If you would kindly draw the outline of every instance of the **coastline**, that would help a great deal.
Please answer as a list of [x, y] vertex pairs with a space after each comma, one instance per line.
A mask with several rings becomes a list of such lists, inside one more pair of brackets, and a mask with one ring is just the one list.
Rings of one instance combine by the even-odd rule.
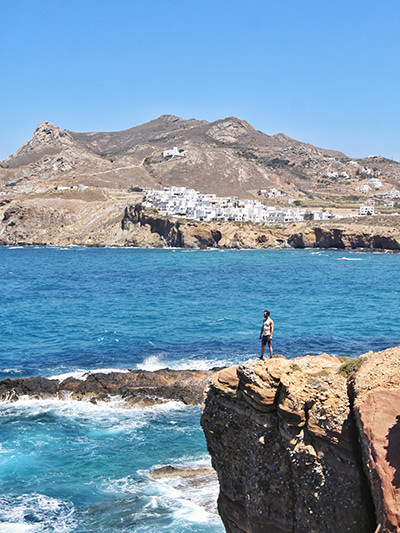
[[0, 246], [71, 246], [129, 248], [247, 249], [299, 249], [314, 248], [363, 251], [400, 251], [400, 225], [397, 217], [379, 215], [322, 221], [311, 221], [265, 224], [245, 222], [197, 221], [176, 217], [166, 217], [144, 210], [136, 205], [121, 204], [112, 201], [98, 202], [80, 202], [60, 199], [57, 203], [31, 200], [11, 203], [0, 207]]
[[[301, 524], [304, 530], [320, 531], [320, 518], [324, 517], [324, 531], [348, 530], [367, 533], [380, 524], [384, 531], [394, 531], [400, 524], [397, 478], [398, 474], [398, 408], [400, 404], [398, 360], [400, 350], [399, 346], [377, 352], [368, 352], [355, 359], [341, 358], [325, 354], [287, 359], [279, 356], [263, 361], [251, 359], [239, 365], [205, 371], [174, 371], [170, 370], [91, 373], [85, 378], [48, 379], [36, 377], [0, 381], [0, 396], [4, 404], [11, 404], [28, 396], [33, 399], [75, 400], [113, 407], [115, 398], [119, 398], [128, 408], [153, 406], [166, 401], [181, 401], [187, 405], [202, 405], [201, 420], [213, 466], [218, 475], [220, 487], [218, 509], [227, 531], [262, 531], [267, 530], [291, 531], [295, 524]], [[167, 465], [153, 471], [164, 476], [195, 477], [198, 471], [191, 469], [178, 469]]]

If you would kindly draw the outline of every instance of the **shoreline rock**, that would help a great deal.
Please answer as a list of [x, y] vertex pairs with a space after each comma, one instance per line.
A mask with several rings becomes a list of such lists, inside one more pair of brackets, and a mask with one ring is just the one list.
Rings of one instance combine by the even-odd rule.
[[218, 474], [220, 486], [219, 511], [228, 533], [306, 532], [325, 533], [343, 531], [372, 533], [379, 523], [383, 532], [400, 531], [400, 346], [374, 354], [366, 354], [360, 361], [360, 368], [345, 375], [345, 367], [340, 359], [326, 354], [290, 359], [250, 360], [237, 367], [223, 369], [213, 377], [204, 402], [201, 420], [213, 466]]
[[[400, 346], [375, 353], [369, 352], [359, 358], [343, 363], [342, 359], [325, 354], [287, 359], [250, 360], [240, 365], [206, 371], [164, 369], [152, 372], [142, 370], [104, 374], [100, 372], [89, 373], [85, 380], [70, 378], [61, 380], [38, 377], [0, 380], [0, 400], [12, 402], [25, 395], [40, 399], [65, 397], [94, 402], [109, 401], [119, 395], [128, 405], [151, 405], [169, 400], [179, 400], [188, 405], [203, 405], [201, 420], [213, 466], [218, 475], [220, 490], [218, 509], [228, 533], [300, 532], [331, 533], [346, 531], [357, 533], [370, 533], [380, 526], [380, 532], [400, 531]], [[165, 466], [157, 475], [186, 476]]]
[[42, 399], [68, 396], [72, 399], [90, 401], [94, 404], [98, 401], [108, 401], [119, 395], [129, 405], [140, 404], [145, 406], [152, 405], [168, 400], [178, 400], [187, 405], [200, 405], [203, 398], [204, 391], [211, 377], [218, 369], [206, 370], [171, 370], [167, 368], [162, 370], [152, 371], [140, 370], [125, 372], [113, 372], [105, 374], [100, 372], [89, 373], [85, 380], [70, 377], [61, 381], [39, 377], [34, 377], [0, 380], [0, 401], [17, 401], [20, 396], [28, 395], [34, 398]]

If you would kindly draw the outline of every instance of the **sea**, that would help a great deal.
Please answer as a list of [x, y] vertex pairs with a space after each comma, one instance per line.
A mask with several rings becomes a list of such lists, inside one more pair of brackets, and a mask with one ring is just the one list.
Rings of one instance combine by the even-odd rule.
[[[324, 353], [353, 357], [400, 344], [400, 255], [330, 250], [212, 250], [58, 247], [0, 247], [0, 379], [34, 376], [57, 377], [77, 376], [83, 379], [90, 372], [135, 369], [205, 369], [240, 363], [260, 356], [260, 334], [264, 310], [268, 308], [275, 323], [273, 350], [289, 358]], [[178, 477], [152, 479], [152, 470], [169, 465], [179, 468], [203, 468], [211, 465], [200, 423], [200, 408], [172, 401], [149, 407], [128, 408], [118, 396], [111, 401], [97, 404], [82, 401], [22, 398], [0, 403], [0, 532], [194, 532], [215, 533], [225, 531], [216, 509], [218, 484], [212, 473], [192, 478]]]

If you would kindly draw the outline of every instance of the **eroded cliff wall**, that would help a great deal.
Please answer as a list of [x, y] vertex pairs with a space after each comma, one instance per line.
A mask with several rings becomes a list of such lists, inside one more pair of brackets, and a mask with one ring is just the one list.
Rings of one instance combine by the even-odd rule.
[[[228, 532], [271, 533], [293, 532], [338, 533], [348, 531], [360, 533], [374, 532], [378, 523], [383, 531], [398, 531], [400, 526], [400, 494], [398, 480], [400, 469], [396, 459], [400, 445], [398, 426], [400, 417], [399, 370], [396, 361], [400, 356], [400, 348], [396, 348], [391, 357], [390, 379], [366, 380], [365, 374], [345, 376], [341, 373], [342, 361], [326, 354], [316, 357], [309, 356], [290, 360], [278, 358], [265, 361], [250, 360], [240, 366], [223, 370], [213, 377], [203, 408], [202, 421], [210, 454], [220, 482], [219, 511]], [[371, 391], [379, 390], [379, 395], [390, 394], [391, 407], [379, 432], [376, 425], [377, 413], [368, 406], [378, 404], [377, 396], [371, 399]], [[379, 354], [370, 354], [363, 359], [364, 373], [377, 376], [377, 371], [388, 357], [386, 351]]]
[[154, 212], [143, 210], [139, 204], [127, 203], [124, 199], [110, 198], [88, 189], [83, 191], [54, 192], [54, 196], [46, 199], [28, 198], [18, 201], [0, 202], [0, 245], [28, 245], [32, 244], [47, 245], [118, 246], [208, 248], [216, 247], [228, 249], [251, 248], [298, 248], [311, 247], [349, 249], [363, 248], [370, 250], [400, 250], [400, 230], [395, 217], [368, 217], [317, 222], [313, 221], [281, 224], [256, 224], [233, 222], [206, 222], [164, 217]]

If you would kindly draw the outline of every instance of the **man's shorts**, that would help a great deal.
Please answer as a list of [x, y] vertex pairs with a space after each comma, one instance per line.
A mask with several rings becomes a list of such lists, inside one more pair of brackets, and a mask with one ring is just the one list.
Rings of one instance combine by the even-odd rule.
[[264, 346], [268, 343], [269, 346], [271, 343], [271, 339], [270, 335], [266, 335], [268, 336], [262, 336], [262, 345]]

